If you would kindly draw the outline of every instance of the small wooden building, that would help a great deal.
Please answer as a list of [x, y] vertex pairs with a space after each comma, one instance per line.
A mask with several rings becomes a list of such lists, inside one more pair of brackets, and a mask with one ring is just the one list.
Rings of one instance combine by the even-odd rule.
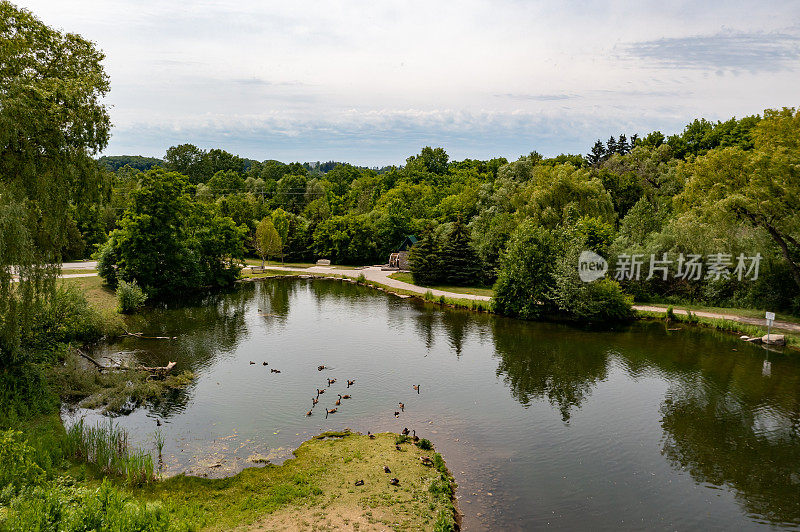
[[410, 235], [405, 237], [405, 238], [395, 253], [391, 253], [389, 260], [389, 267], [393, 268], [397, 268], [401, 270], [410, 270], [409, 255], [409, 251], [418, 241], [414, 235]]

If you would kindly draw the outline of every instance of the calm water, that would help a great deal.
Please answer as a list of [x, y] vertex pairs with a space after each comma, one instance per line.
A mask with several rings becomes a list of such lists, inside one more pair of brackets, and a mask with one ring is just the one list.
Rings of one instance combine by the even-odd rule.
[[[638, 325], [612, 332], [591, 332], [560, 325], [532, 323], [439, 308], [346, 283], [287, 279], [245, 284], [232, 294], [211, 296], [192, 307], [154, 311], [143, 317], [139, 330], [155, 335], [178, 335], [177, 341], [129, 339], [104, 349], [110, 352], [138, 349], [141, 362], [162, 365], [173, 359], [199, 376], [193, 385], [160, 403], [115, 419], [130, 430], [137, 444], [151, 447], [157, 417], [167, 438], [164, 455], [166, 471], [222, 477], [249, 466], [258, 455], [281, 463], [300, 442], [324, 430], [399, 431], [405, 426], [434, 441], [457, 479], [459, 504], [467, 530], [580, 529], [747, 529], [800, 526], [800, 364], [797, 356], [773, 353], [722, 334], [685, 328], [670, 333], [661, 323]], [[322, 406], [332, 408], [339, 392], [352, 394], [327, 420]], [[312, 416], [306, 417], [317, 388], [327, 388]], [[69, 415], [99, 419], [98, 413], [81, 411]], [[393, 416], [402, 400], [406, 412]], [[346, 392], [346, 379], [357, 380]], [[332, 369], [318, 372], [321, 363]], [[328, 388], [328, 377], [338, 380]], [[418, 395], [411, 385], [422, 385]]]

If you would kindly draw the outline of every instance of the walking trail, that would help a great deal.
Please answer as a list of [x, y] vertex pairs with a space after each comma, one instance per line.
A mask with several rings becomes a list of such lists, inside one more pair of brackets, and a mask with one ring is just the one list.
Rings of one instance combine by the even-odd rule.
[[[458, 293], [427, 288], [397, 280], [389, 277], [395, 271], [385, 271], [377, 266], [373, 266], [357, 269], [345, 269], [332, 266], [313, 266], [306, 268], [302, 268], [283, 266], [267, 266], [268, 270], [288, 271], [306, 274], [317, 274], [342, 275], [352, 278], [357, 278], [363, 274], [366, 279], [386, 286], [419, 294], [424, 294], [429, 291], [436, 297], [444, 296], [448, 298], [484, 301], [490, 301], [490, 297], [486, 296]], [[694, 315], [705, 318], [722, 319], [759, 326], [765, 326], [764, 319], [753, 318], [739, 315], [701, 311], [691, 311]], [[773, 330], [781, 330], [800, 334], [800, 324], [783, 321], [774, 321]], [[87, 261], [78, 263], [67, 263], [63, 264], [63, 269], [96, 269], [97, 263], [93, 261]], [[665, 313], [666, 309], [662, 307], [646, 305], [633, 305], [634, 310]], [[62, 276], [66, 278], [95, 276], [95, 272], [85, 274], [69, 274]], [[687, 310], [675, 308], [673, 313], [687, 315]]]

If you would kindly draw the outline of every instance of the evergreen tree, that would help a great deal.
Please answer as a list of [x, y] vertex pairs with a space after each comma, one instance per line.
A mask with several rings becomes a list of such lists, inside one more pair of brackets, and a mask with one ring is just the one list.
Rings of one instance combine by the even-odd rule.
[[422, 286], [426, 286], [441, 282], [442, 278], [442, 270], [441, 247], [433, 228], [429, 226], [423, 231], [421, 239], [411, 248], [409, 257], [412, 275], [415, 283]]
[[598, 139], [587, 156], [588, 162], [592, 165], [598, 164], [600, 162], [604, 159], [606, 154], [606, 150], [605, 146], [602, 141]]
[[625, 154], [629, 153], [630, 149], [626, 135], [621, 134], [617, 143], [617, 153], [621, 155], [625, 155]]
[[461, 286], [467, 286], [479, 284], [480, 263], [471, 241], [469, 233], [460, 215], [446, 238], [441, 251], [444, 280], [449, 284]]
[[606, 157], [609, 157], [615, 153], [617, 153], [617, 147], [618, 145], [616, 140], [614, 136], [611, 136], [608, 140], [606, 144], [607, 149], [606, 152]]

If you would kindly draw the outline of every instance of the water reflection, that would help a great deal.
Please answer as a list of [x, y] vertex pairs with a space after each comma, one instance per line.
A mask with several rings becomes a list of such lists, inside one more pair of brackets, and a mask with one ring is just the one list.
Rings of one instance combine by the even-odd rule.
[[[279, 448], [283, 455], [313, 433], [349, 426], [357, 430], [399, 430], [404, 426], [427, 428], [456, 471], [465, 470], [464, 494], [479, 493], [486, 479], [469, 468], [492, 469], [491, 490], [496, 501], [517, 501], [494, 514], [487, 528], [545, 526], [548, 507], [576, 516], [571, 527], [624, 528], [611, 517], [639, 504], [647, 516], [666, 514], [672, 527], [687, 528], [709, 525], [732, 528], [755, 524], [753, 519], [782, 524], [800, 522], [800, 363], [787, 355], [770, 354], [771, 370], [765, 377], [762, 351], [731, 336], [692, 329], [669, 331], [661, 324], [638, 324], [615, 331], [592, 332], [561, 325], [532, 323], [437, 307], [337, 281], [276, 279], [257, 283], [244, 283], [234, 292], [209, 295], [191, 306], [157, 309], [140, 318], [137, 329], [150, 335], [179, 336], [174, 342], [126, 338], [109, 350], [143, 350], [140, 361], [157, 366], [173, 361], [199, 375], [197, 383], [149, 407], [149, 414], [169, 419], [169, 429], [181, 438], [169, 444], [177, 471], [203, 446], [218, 452], [220, 441], [238, 453], [228, 472], [244, 467], [250, 454], [272, 455]], [[353, 399], [332, 419], [304, 417], [314, 387], [324, 386], [326, 375], [315, 370], [318, 363], [332, 364], [338, 378], [358, 378]], [[719, 500], [698, 502], [675, 487], [684, 483], [721, 487]], [[666, 477], [649, 503], [643, 490], [652, 485], [631, 483], [643, 469]], [[142, 421], [135, 412], [128, 423], [131, 430], [151, 430], [152, 418]], [[409, 407], [400, 420], [392, 415], [399, 399]], [[425, 394], [409, 396], [411, 383], [424, 382]], [[275, 376], [260, 365], [263, 359], [284, 372]], [[589, 500], [603, 501], [591, 509]], [[474, 514], [467, 522], [478, 527]], [[574, 484], [562, 480], [578, 476]]]
[[541, 337], [542, 329], [520, 327], [518, 323], [502, 319], [496, 319], [493, 326], [495, 349], [499, 357], [497, 374], [503, 376], [513, 396], [522, 404], [527, 406], [543, 397], [560, 411], [562, 422], [568, 423], [573, 409], [578, 409], [591, 394], [592, 389], [607, 376], [607, 355], [600, 349], [582, 349], [580, 343], [576, 344], [572, 335], [557, 334], [549, 335], [545, 338]]

